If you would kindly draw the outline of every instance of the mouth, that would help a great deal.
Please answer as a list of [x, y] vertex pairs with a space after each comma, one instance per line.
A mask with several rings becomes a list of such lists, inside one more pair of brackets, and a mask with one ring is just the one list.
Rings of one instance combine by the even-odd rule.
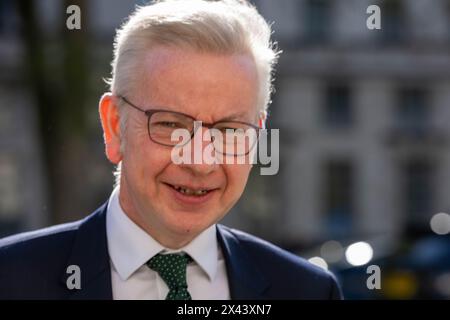
[[173, 189], [177, 192], [185, 196], [193, 197], [197, 197], [199, 198], [208, 194], [217, 189], [217, 188], [197, 187], [197, 188], [185, 186], [186, 185], [175, 185], [167, 183], [165, 183], [165, 184]]

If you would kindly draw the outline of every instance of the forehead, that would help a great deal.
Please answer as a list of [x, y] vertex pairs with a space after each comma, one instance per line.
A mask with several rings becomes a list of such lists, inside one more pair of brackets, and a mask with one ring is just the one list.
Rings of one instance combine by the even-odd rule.
[[227, 116], [231, 113], [248, 113], [250, 117], [256, 110], [258, 86], [258, 77], [255, 63], [251, 56], [242, 54], [224, 55], [197, 52], [192, 50], [186, 49], [159, 47], [150, 51], [145, 54], [139, 67], [139, 79], [137, 87], [139, 91], [137, 95], [144, 105], [151, 105], [187, 113], [196, 117], [200, 115], [207, 117], [204, 121], [218, 120], [218, 118]]

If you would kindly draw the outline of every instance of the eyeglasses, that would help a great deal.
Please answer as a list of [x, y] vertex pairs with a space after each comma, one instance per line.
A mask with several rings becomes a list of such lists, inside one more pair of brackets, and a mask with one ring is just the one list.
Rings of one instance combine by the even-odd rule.
[[211, 141], [216, 151], [224, 155], [238, 156], [247, 155], [255, 146], [258, 139], [260, 128], [254, 124], [238, 121], [218, 121], [214, 123], [208, 123], [200, 122], [193, 117], [189, 115], [179, 112], [160, 109], [150, 109], [146, 110], [135, 105], [122, 96], [116, 96], [120, 99], [133, 108], [144, 113], [148, 118], [148, 131], [151, 141], [161, 145], [173, 147], [181, 144], [180, 141], [173, 138], [177, 137], [176, 130], [183, 129], [189, 131], [190, 139], [185, 141], [183, 145], [192, 140], [198, 128], [198, 124], [201, 123], [201, 127], [205, 127], [209, 129], [211, 136]]

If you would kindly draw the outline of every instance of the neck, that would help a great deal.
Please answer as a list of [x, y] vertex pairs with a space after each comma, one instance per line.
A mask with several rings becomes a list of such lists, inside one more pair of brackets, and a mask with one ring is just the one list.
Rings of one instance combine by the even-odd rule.
[[195, 235], [188, 233], [187, 234], [169, 233], [161, 232], [162, 228], [152, 227], [152, 224], [147, 223], [145, 219], [138, 214], [136, 209], [131, 205], [123, 198], [122, 193], [119, 193], [119, 203], [123, 211], [131, 221], [132, 221], [165, 248], [173, 250], [177, 250], [185, 246], [191, 242], [195, 237]]

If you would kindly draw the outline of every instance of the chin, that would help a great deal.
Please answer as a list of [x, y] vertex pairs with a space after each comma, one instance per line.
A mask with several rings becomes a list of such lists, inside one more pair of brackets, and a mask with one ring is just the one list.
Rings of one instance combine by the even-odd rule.
[[182, 234], [186, 235], [188, 234], [197, 235], [210, 226], [215, 223], [215, 219], [207, 219], [202, 215], [196, 219], [194, 217], [182, 219], [177, 215], [175, 215], [172, 221], [168, 222], [172, 231], [178, 234]]

